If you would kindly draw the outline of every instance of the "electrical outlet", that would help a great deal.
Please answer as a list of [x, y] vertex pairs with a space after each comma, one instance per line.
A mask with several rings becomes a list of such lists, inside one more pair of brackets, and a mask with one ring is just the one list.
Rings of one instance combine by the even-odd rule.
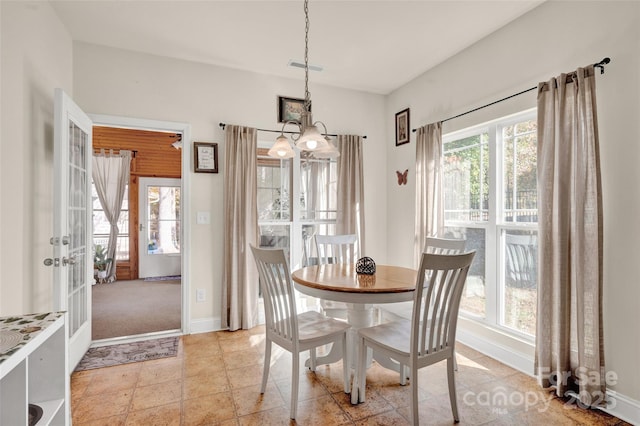
[[205, 302], [205, 289], [197, 289], [196, 292], [196, 302]]

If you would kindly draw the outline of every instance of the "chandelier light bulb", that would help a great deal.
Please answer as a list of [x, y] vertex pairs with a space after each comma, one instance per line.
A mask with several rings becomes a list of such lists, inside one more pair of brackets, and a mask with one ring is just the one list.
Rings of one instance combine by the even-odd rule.
[[268, 155], [271, 157], [283, 159], [292, 158], [295, 156], [295, 153], [291, 147], [287, 138], [283, 133], [276, 140], [276, 141], [272, 148], [268, 151]]

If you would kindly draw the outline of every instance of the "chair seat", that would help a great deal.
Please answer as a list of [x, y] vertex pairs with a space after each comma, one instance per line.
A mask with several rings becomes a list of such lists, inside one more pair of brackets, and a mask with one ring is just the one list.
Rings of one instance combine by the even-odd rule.
[[327, 317], [315, 311], [309, 311], [298, 315], [298, 321], [299, 339], [301, 342], [305, 342], [314, 340], [335, 334], [338, 335], [344, 332], [350, 328], [350, 324]]
[[411, 322], [403, 319], [397, 321], [381, 324], [376, 326], [358, 329], [358, 331], [361, 336], [370, 340], [376, 341], [377, 344], [391, 351], [408, 356], [409, 354], [411, 334]]

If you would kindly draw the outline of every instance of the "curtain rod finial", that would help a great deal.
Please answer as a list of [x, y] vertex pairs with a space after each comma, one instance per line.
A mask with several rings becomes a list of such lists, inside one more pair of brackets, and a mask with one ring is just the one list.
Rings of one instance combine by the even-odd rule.
[[600, 68], [601, 75], [602, 74], [604, 74], [605, 68], [604, 66], [610, 63], [611, 61], [612, 60], [608, 57], [606, 57], [599, 62], [593, 65], [595, 66], [593, 67]]

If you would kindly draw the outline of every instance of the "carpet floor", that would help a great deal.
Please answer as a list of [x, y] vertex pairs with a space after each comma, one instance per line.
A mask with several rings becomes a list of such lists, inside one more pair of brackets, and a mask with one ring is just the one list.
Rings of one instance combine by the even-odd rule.
[[131, 281], [117, 281], [113, 283], [97, 284], [92, 287], [92, 340], [99, 340], [118, 337], [131, 336], [153, 332], [181, 329], [181, 286], [180, 280], [148, 281], [139, 280]]
[[137, 342], [106, 346], [89, 349], [74, 371], [79, 371], [112, 366], [130, 363], [177, 356], [179, 339], [178, 337], [171, 337]]

